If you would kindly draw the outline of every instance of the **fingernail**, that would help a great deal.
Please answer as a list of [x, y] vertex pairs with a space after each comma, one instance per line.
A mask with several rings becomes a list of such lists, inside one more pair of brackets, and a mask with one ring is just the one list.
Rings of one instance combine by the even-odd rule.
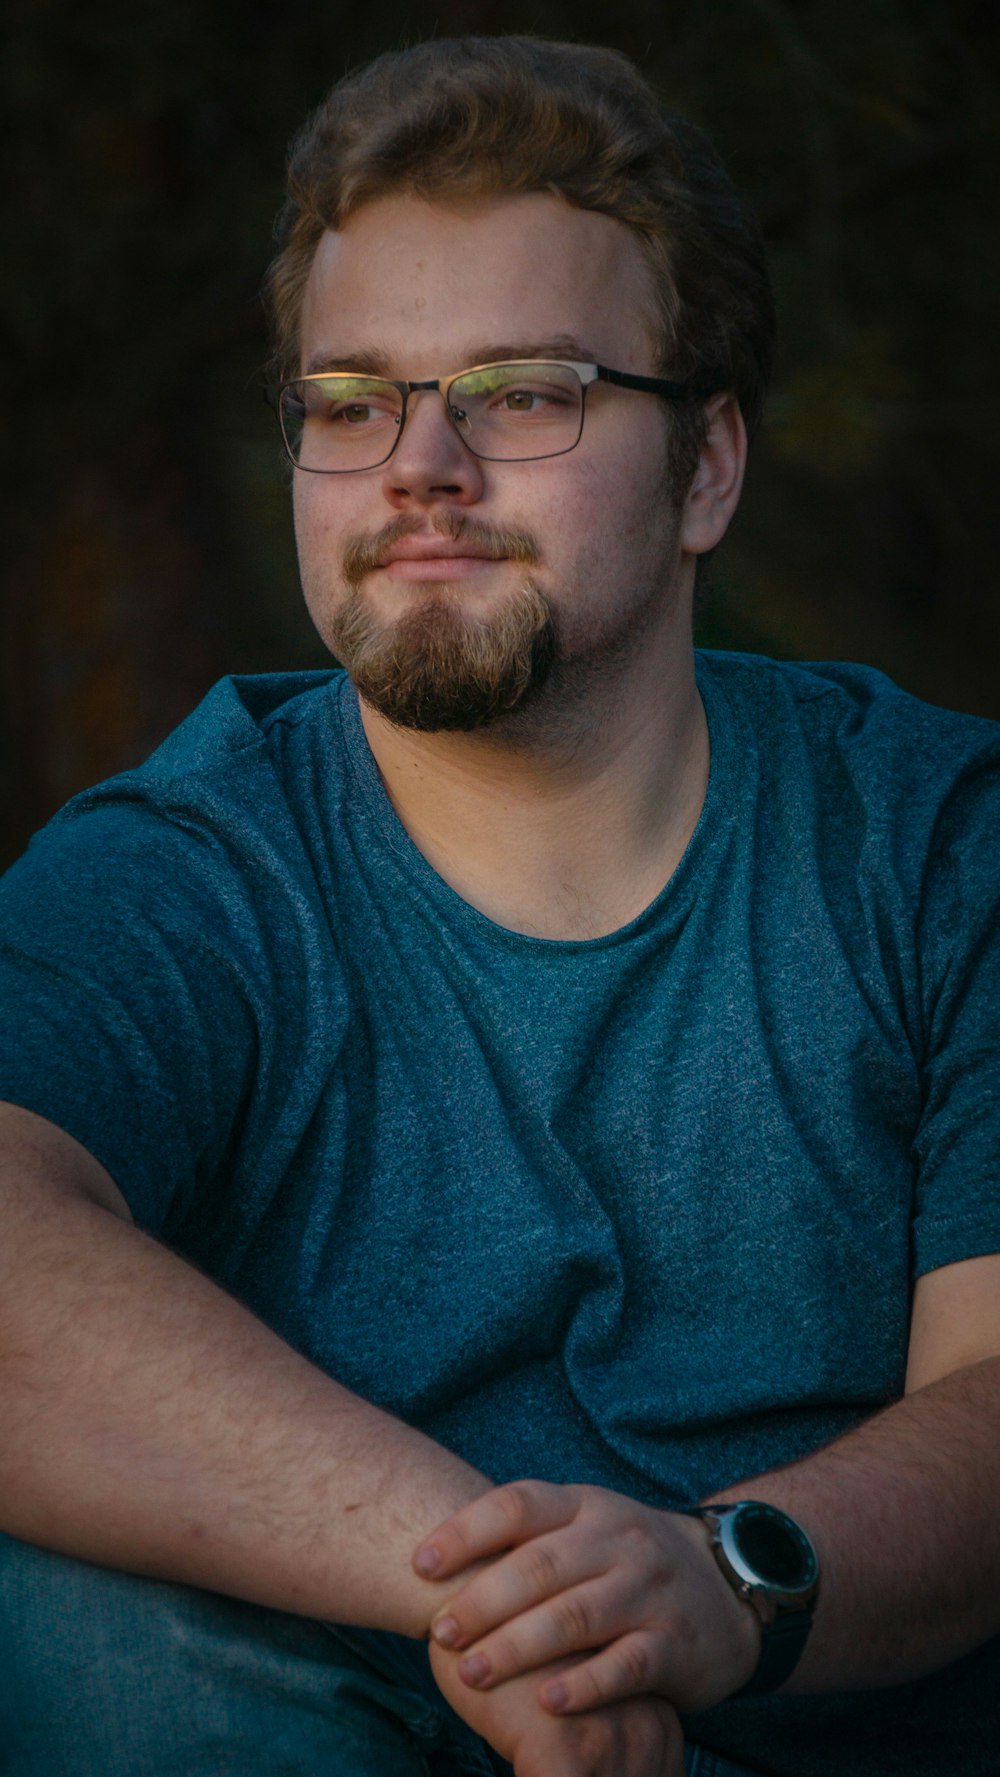
[[447, 1615], [433, 1622], [431, 1631], [435, 1641], [444, 1646], [452, 1646], [459, 1638], [459, 1625], [455, 1619]]
[[480, 1654], [465, 1657], [459, 1664], [459, 1670], [463, 1680], [473, 1685], [478, 1685], [488, 1677], [490, 1672], [490, 1665], [486, 1657]]
[[551, 1708], [560, 1709], [568, 1702], [569, 1694], [566, 1685], [560, 1682], [556, 1682], [546, 1687], [544, 1691], [544, 1701]]
[[440, 1565], [440, 1555], [437, 1549], [432, 1545], [419, 1551], [415, 1559], [415, 1566], [418, 1572], [426, 1577], [431, 1577]]

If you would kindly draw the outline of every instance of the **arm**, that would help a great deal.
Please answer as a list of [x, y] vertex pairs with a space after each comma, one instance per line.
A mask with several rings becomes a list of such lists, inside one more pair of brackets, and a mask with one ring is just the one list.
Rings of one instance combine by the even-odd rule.
[[948, 1664], [1000, 1630], [1000, 1530], [994, 1504], [1000, 1484], [1000, 1254], [942, 1267], [920, 1278], [915, 1290], [905, 1398], [826, 1449], [749, 1487], [813, 1526], [824, 1570], [824, 1598], [800, 1664], [786, 1688], [790, 1693], [900, 1683]]
[[487, 1488], [486, 1478], [428, 1438], [354, 1395], [306, 1361], [214, 1283], [131, 1224], [128, 1209], [107, 1173], [78, 1143], [43, 1119], [11, 1106], [0, 1106], [0, 1523], [9, 1533], [96, 1562], [218, 1590], [280, 1609], [423, 1635], [442, 1589], [415, 1575], [408, 1552], [427, 1519], [455, 1509]]
[[[802, 1462], [720, 1491], [715, 1499], [760, 1498], [784, 1508], [804, 1524], [820, 1553], [824, 1580], [813, 1633], [786, 1690], [799, 1693], [890, 1685], [916, 1678], [952, 1661], [1000, 1629], [1000, 1535], [994, 1503], [1000, 1479], [1000, 1255], [945, 1267], [920, 1280], [915, 1296], [906, 1397]], [[467, 1560], [512, 1551], [470, 1582], [446, 1607], [459, 1632], [452, 1645], [490, 1662], [485, 1685], [574, 1649], [605, 1649], [564, 1675], [568, 1709], [592, 1707], [597, 1701], [655, 1690], [685, 1710], [707, 1707], [737, 1690], [754, 1669], [756, 1620], [719, 1575], [699, 1522], [646, 1508], [596, 1488], [542, 1488], [530, 1484], [487, 1494], [425, 1541], [441, 1554], [435, 1577], [453, 1577]]]
[[[131, 1226], [127, 1206], [106, 1171], [69, 1136], [30, 1112], [0, 1104], [0, 1524], [10, 1534], [95, 1562], [228, 1593], [278, 1609], [421, 1636], [451, 1587], [418, 1577], [408, 1554], [426, 1517], [453, 1510], [489, 1487], [485, 1477], [426, 1437], [352, 1394], [302, 1358], [202, 1274]], [[514, 1763], [517, 1777], [642, 1777], [654, 1770], [681, 1777], [684, 1745], [677, 1717], [665, 1702], [640, 1698], [577, 1721], [558, 1721], [540, 1708], [534, 1674], [484, 1697], [468, 1691], [453, 1673], [454, 1661], [434, 1650], [431, 1664], [443, 1692], [471, 1726]]]

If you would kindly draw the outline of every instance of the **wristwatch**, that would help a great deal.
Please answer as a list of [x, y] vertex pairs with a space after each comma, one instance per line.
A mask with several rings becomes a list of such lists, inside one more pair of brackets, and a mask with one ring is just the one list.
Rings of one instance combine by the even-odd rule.
[[739, 1597], [751, 1605], [761, 1621], [762, 1637], [760, 1657], [754, 1674], [735, 1696], [771, 1692], [783, 1684], [797, 1665], [810, 1631], [819, 1589], [820, 1575], [818, 1557], [808, 1535], [795, 1520], [771, 1504], [750, 1500], [733, 1503], [688, 1507], [688, 1514], [702, 1518], [709, 1530], [711, 1546], [720, 1570]]

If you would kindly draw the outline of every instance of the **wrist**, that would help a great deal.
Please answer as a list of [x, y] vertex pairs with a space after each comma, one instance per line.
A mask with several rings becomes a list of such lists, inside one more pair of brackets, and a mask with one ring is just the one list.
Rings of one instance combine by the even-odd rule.
[[678, 1513], [678, 1520], [692, 1547], [709, 1596], [715, 1603], [706, 1615], [711, 1635], [711, 1665], [715, 1675], [710, 1698], [697, 1704], [698, 1708], [709, 1707], [737, 1693], [752, 1680], [760, 1662], [763, 1634], [761, 1619], [748, 1601], [736, 1593], [718, 1564], [705, 1523], [692, 1510]]
[[754, 1668], [729, 1694], [765, 1693], [780, 1688], [795, 1670], [810, 1633], [819, 1590], [819, 1558], [803, 1527], [781, 1509], [759, 1500], [740, 1500], [691, 1508], [691, 1516], [703, 1520], [709, 1534], [709, 1548], [720, 1574], [736, 1600], [756, 1616], [758, 1627], [758, 1658]]

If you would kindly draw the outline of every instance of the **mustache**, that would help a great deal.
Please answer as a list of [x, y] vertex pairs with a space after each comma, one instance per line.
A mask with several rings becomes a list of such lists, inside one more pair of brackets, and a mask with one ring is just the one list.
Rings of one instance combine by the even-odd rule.
[[[441, 516], [432, 526], [433, 532], [452, 542], [464, 541], [495, 559], [510, 558], [524, 565], [536, 564], [540, 552], [536, 540], [525, 530], [490, 525], [480, 520], [457, 514]], [[401, 515], [389, 522], [374, 536], [355, 535], [347, 539], [343, 555], [343, 575], [349, 584], [356, 586], [364, 576], [381, 566], [385, 552], [407, 536], [426, 533], [426, 524], [415, 516]]]

